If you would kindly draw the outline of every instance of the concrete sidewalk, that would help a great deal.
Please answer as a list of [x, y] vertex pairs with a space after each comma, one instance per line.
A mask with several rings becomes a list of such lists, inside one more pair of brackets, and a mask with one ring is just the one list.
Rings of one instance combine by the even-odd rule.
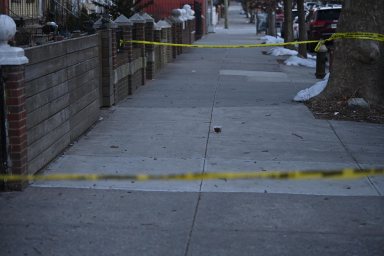
[[[384, 177], [367, 177], [359, 180], [338, 181], [324, 180], [312, 181], [222, 180], [186, 182], [106, 182], [40, 182], [33, 184], [22, 193], [0, 193], [0, 255], [245, 255], [384, 255]], [[246, 171], [384, 167], [384, 126], [375, 124], [317, 120], [304, 105], [291, 102], [296, 93], [316, 82], [312, 68], [282, 66], [277, 60], [281, 58], [261, 54], [264, 48], [248, 49], [190, 49], [170, 64], [136, 93], [120, 104], [103, 112], [102, 120], [46, 169], [44, 173], [90, 173], [131, 174], [142, 173], [159, 174], [193, 172]], [[206, 44], [237, 44], [261, 42], [255, 34], [254, 25], [247, 23], [237, 4], [232, 3], [230, 11], [230, 27], [227, 31], [218, 25], [215, 34], [210, 34], [197, 43]], [[222, 126], [222, 133], [213, 133], [213, 126]]]
[[[136, 94], [111, 109], [104, 111], [102, 120], [63, 155], [48, 167], [46, 173], [56, 173], [159, 174], [193, 172], [227, 172], [277, 170], [293, 170], [384, 167], [384, 126], [374, 124], [316, 120], [306, 106], [291, 101], [297, 92], [315, 83], [314, 68], [292, 67], [279, 64], [277, 60], [284, 58], [261, 54], [266, 48], [242, 49], [189, 49], [144, 86]], [[41, 182], [33, 185], [41, 187], [65, 187], [162, 191], [219, 192], [260, 192], [329, 195], [384, 195], [384, 179], [380, 177], [368, 177], [360, 180], [346, 181], [262, 181], [258, 180], [240, 181], [153, 182], [138, 183], [124, 182]], [[255, 33], [255, 27], [240, 14], [239, 5], [231, 6], [230, 29], [217, 28], [216, 33], [207, 35], [199, 44], [242, 44], [261, 43]], [[222, 133], [213, 132], [213, 126], [222, 126]]]
[[0, 236], [0, 254], [10, 256], [53, 255], [58, 256], [77, 255], [82, 256], [105, 255], [160, 256], [207, 256], [218, 255], [222, 256], [243, 255], [277, 256], [284, 255], [313, 255], [317, 256], [330, 255], [342, 256], [346, 255], [375, 256], [383, 256], [384, 240], [384, 197], [360, 197], [316, 196], [284, 194], [242, 193], [214, 193], [152, 192], [92, 189], [30, 188], [22, 193], [0, 193]]

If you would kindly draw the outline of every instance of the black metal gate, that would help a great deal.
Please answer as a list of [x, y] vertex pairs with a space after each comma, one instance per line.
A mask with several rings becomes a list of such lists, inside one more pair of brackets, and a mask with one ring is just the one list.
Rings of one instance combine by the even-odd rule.
[[6, 121], [5, 92], [5, 84], [1, 67], [0, 65], [0, 140], [1, 144], [0, 149], [0, 173], [6, 173], [7, 169], [7, 140]]

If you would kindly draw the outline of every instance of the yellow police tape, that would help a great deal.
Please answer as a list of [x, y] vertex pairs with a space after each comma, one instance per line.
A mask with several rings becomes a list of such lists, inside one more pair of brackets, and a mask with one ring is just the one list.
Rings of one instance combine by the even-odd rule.
[[276, 171], [265, 171], [243, 172], [219, 172], [211, 173], [207, 172], [174, 174], [168, 174], [152, 175], [148, 174], [128, 175], [102, 174], [58, 174], [36, 175], [0, 175], [0, 179], [6, 182], [19, 181], [59, 181], [63, 180], [82, 181], [113, 180], [124, 181], [124, 180], [137, 181], [163, 180], [164, 181], [184, 181], [222, 179], [228, 180], [241, 179], [268, 179], [291, 180], [303, 180], [326, 179], [356, 179], [368, 176], [384, 175], [384, 169], [366, 169], [362, 170], [358, 169], [347, 168], [345, 169], [330, 171], [317, 170], [299, 171], [286, 171], [282, 172]]
[[384, 34], [373, 33], [365, 32], [348, 32], [346, 33], [337, 33], [333, 34], [330, 38], [324, 40], [320, 40], [315, 48], [316, 53], [319, 50], [321, 46], [327, 42], [339, 39], [346, 39], [365, 40], [370, 40], [375, 41], [384, 42]]
[[330, 38], [323, 40], [314, 40], [298, 41], [279, 43], [273, 43], [265, 44], [267, 43], [257, 44], [231, 45], [224, 45], [190, 44], [181, 44], [171, 43], [157, 42], [138, 40], [120, 40], [120, 45], [123, 45], [127, 43], [133, 43], [149, 45], [170, 46], [179, 47], [202, 48], [252, 48], [261, 47], [282, 46], [303, 44], [318, 43], [314, 51], [318, 51], [321, 46], [327, 42], [339, 39], [347, 39], [370, 40], [384, 42], [384, 34], [373, 33], [365, 32], [348, 32], [344, 33], [337, 33], [333, 34]]

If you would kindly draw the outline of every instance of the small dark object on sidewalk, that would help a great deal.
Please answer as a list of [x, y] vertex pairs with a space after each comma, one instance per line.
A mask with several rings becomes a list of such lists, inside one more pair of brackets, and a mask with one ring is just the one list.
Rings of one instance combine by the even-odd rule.
[[213, 126], [214, 132], [219, 133], [222, 131], [221, 127], [219, 126], [215, 126], [214, 127]]

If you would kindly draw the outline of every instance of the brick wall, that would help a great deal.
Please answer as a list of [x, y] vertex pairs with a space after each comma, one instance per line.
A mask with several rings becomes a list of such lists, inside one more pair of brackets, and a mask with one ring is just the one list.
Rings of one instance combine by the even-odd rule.
[[[27, 131], [26, 116], [25, 95], [24, 72], [24, 66], [6, 66], [2, 68], [2, 74], [6, 79], [5, 85], [7, 113], [6, 115], [8, 126], [8, 154], [10, 162], [8, 164], [11, 174], [26, 174], [28, 165], [27, 150]], [[16, 190], [20, 190], [26, 186], [26, 182], [15, 182], [9, 183], [5, 184], [0, 184], [5, 188]]]
[[[182, 23], [171, 21], [169, 27], [150, 31], [148, 25], [139, 18], [138, 22], [132, 21], [133, 25], [101, 30], [96, 34], [25, 49], [25, 53], [29, 60], [29, 64], [18, 66], [6, 66], [2, 67], [3, 76], [7, 78], [5, 83], [8, 132], [9, 164], [10, 173], [15, 174], [36, 173], [53, 159], [98, 120], [100, 106], [110, 106], [117, 103], [136, 91], [146, 80], [148, 73], [148, 78], [153, 78], [156, 72], [181, 53], [181, 47], [157, 46], [147, 47], [143, 44], [137, 44], [126, 42], [121, 48], [118, 44], [122, 34], [124, 40], [143, 40], [164, 42], [181, 43], [186, 40], [190, 43], [191, 38], [184, 35], [183, 40]], [[7, 184], [7, 188], [22, 189], [26, 183]], [[150, 59], [145, 53], [153, 51]], [[191, 35], [189, 29], [186, 35]]]
[[99, 117], [99, 88], [100, 82], [99, 35], [93, 35], [42, 46], [25, 49], [26, 56], [30, 59], [25, 68], [25, 86], [26, 120], [28, 152], [28, 173], [34, 173], [51, 161], [74, 140], [87, 130]]

